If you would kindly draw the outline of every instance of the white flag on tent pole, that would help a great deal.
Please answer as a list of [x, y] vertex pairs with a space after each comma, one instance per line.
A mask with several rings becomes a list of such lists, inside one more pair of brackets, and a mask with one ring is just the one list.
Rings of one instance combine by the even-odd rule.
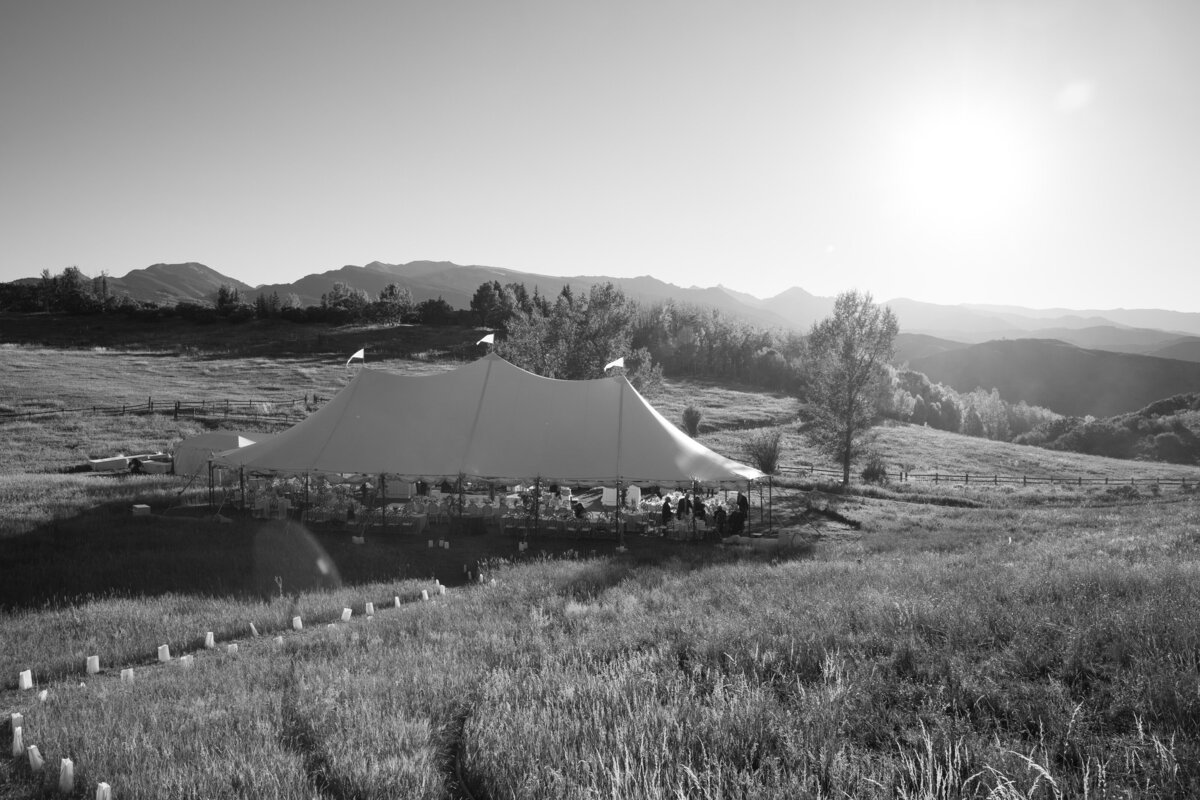
[[365, 347], [364, 349], [360, 349], [356, 352], [347, 360], [346, 365], [348, 366], [355, 359], [359, 359], [365, 361]]
[[480, 339], [476, 344], [494, 344], [494, 333], [489, 333]]
[[624, 368], [624, 357], [618, 357], [618, 358], [605, 365], [604, 370], [606, 371], [611, 368], [615, 367], [619, 367]]

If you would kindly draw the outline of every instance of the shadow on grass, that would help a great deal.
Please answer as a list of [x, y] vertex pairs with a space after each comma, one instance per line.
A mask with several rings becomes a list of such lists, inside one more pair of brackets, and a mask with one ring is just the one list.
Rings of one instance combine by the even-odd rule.
[[[649, 564], [672, 564], [688, 571], [727, 556], [714, 544], [679, 542], [655, 537], [627, 536], [625, 552], [618, 554], [616, 539], [584, 539], [543, 536], [529, 539], [529, 549], [520, 551], [517, 538], [497, 533], [466, 532], [434, 525], [417, 535], [396, 530], [314, 526], [311, 530], [297, 522], [263, 521], [240, 516], [130, 516], [123, 510], [101, 508], [6, 539], [0, 553], [0, 611], [72, 604], [88, 598], [177, 594], [267, 599], [342, 585], [406, 579], [437, 579], [451, 587], [476, 579], [492, 565], [543, 558], [600, 558], [589, 572], [584, 594], [593, 594], [623, 579], [630, 569]], [[606, 557], [621, 556], [610, 564]]]

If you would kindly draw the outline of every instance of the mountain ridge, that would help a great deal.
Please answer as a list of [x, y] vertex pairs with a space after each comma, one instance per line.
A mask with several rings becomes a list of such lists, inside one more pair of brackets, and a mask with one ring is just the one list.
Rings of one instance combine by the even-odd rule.
[[[766, 327], [806, 330], [833, 310], [834, 298], [814, 295], [796, 285], [765, 299], [722, 285], [711, 287], [679, 287], [648, 275], [627, 278], [598, 275], [552, 276], [499, 267], [457, 264], [447, 261], [419, 260], [397, 265], [375, 260], [363, 266], [350, 265], [310, 274], [289, 283], [250, 285], [197, 262], [152, 265], [109, 280], [110, 290], [126, 293], [135, 299], [161, 303], [180, 302], [211, 302], [221, 284], [236, 287], [246, 301], [260, 294], [296, 294], [303, 305], [317, 304], [338, 280], [375, 295], [391, 281], [407, 286], [418, 301], [440, 297], [455, 307], [466, 308], [477, 286], [485, 280], [523, 283], [531, 290], [536, 286], [543, 295], [556, 295], [565, 284], [580, 287], [596, 282], [612, 282], [633, 298], [645, 302], [673, 301], [715, 307], [733, 316]], [[1200, 337], [1200, 313], [1150, 309], [1036, 309], [1013, 306], [978, 304], [944, 305], [900, 297], [882, 302], [896, 311], [902, 330], [972, 344], [998, 338], [1028, 337], [1055, 338], [1053, 332], [1105, 327], [1160, 331], [1180, 337]], [[1131, 333], [1129, 342], [1109, 334], [1109, 345], [1121, 352], [1139, 352], [1136, 340], [1143, 333]], [[1163, 347], [1174, 346], [1179, 353], [1196, 354], [1197, 346], [1185, 340], [1164, 341]]]

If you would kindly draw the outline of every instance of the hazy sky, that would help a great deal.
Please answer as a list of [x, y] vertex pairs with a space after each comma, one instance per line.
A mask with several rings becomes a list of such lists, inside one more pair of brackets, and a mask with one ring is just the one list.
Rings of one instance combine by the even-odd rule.
[[809, 1], [506, 0], [403, 2], [107, 0], [0, 2], [0, 281], [78, 266], [87, 274], [120, 274], [158, 262], [197, 261], [251, 284], [282, 281], [344, 265], [433, 259], [559, 274], [650, 275], [687, 286], [721, 284], [764, 297], [795, 285], [824, 296], [851, 288], [936, 302], [989, 302], [1077, 308], [1154, 307], [1200, 312], [1200, 2], [1144, 0]]

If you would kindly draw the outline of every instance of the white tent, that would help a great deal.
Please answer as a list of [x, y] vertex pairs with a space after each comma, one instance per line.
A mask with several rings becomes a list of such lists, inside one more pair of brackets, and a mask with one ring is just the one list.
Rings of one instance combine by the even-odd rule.
[[244, 447], [271, 438], [272, 434], [256, 433], [243, 433], [224, 431], [215, 431], [184, 439], [175, 448], [173, 458], [175, 475], [194, 476], [206, 470], [210, 459], [219, 453]]
[[218, 454], [215, 463], [256, 472], [383, 474], [409, 480], [465, 477], [479, 479], [512, 480], [542, 479], [578, 483], [706, 484], [741, 483], [763, 476], [759, 471], [722, 456], [693, 440], [661, 416], [622, 375], [578, 382], [538, 377], [492, 354], [455, 370], [434, 375], [404, 376], [365, 368], [326, 405], [298, 424], [266, 441]]

